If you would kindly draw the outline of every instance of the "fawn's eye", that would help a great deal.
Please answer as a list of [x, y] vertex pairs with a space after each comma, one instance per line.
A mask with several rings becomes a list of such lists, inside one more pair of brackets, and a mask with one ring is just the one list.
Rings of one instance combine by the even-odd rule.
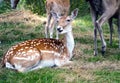
[[69, 22], [72, 20], [68, 19], [65, 21]]

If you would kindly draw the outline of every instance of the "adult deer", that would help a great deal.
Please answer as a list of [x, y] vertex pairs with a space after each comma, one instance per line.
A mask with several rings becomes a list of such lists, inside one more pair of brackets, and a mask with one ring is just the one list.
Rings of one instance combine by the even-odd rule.
[[[68, 0], [46, 0], [46, 8], [47, 16], [47, 20], [45, 28], [45, 34], [47, 39], [48, 37], [48, 33], [50, 36], [50, 38], [53, 38], [53, 32], [56, 22], [56, 18], [52, 20], [53, 16], [52, 17], [51, 11], [53, 11], [59, 15], [66, 16], [68, 15], [70, 6], [70, 1]], [[58, 39], [58, 33], [56, 30], [56, 39]]]
[[[112, 44], [112, 20], [113, 18], [117, 18], [118, 22], [118, 26], [119, 42], [119, 49], [120, 47], [120, 0], [85, 0], [88, 1], [90, 5], [92, 18], [94, 26], [94, 55], [97, 55], [98, 54], [97, 47], [97, 31], [98, 29], [99, 33], [102, 43], [102, 52], [103, 56], [106, 50], [106, 43], [104, 39], [102, 28], [101, 26], [108, 20], [108, 24], [109, 22], [111, 36], [110, 37], [110, 44]], [[98, 20], [98, 15], [100, 15], [100, 17]]]
[[10, 0], [11, 2], [11, 7], [12, 9], [16, 9], [17, 5], [18, 4], [20, 0]]
[[45, 67], [51, 67], [55, 65], [60, 67], [61, 66], [71, 63], [70, 59], [72, 58], [72, 52], [74, 48], [74, 40], [72, 32], [72, 26], [71, 24], [74, 19], [77, 15], [78, 13], [78, 9], [75, 9], [71, 14], [71, 16], [60, 16], [57, 14], [53, 12], [50, 13], [54, 16], [53, 17], [57, 19], [57, 30], [59, 34], [64, 34], [65, 38], [64, 37], [65, 41], [53, 39], [48, 38], [44, 38], [38, 39], [30, 40], [23, 42], [11, 47], [5, 55], [3, 59], [3, 66], [7, 67], [8, 68], [14, 69], [20, 72], [32, 71], [33, 70]]

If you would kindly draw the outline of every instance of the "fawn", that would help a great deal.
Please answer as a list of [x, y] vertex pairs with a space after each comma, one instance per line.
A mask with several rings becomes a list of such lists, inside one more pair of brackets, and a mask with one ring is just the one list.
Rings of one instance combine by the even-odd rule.
[[72, 58], [72, 52], [74, 48], [74, 40], [72, 32], [72, 26], [71, 24], [74, 19], [77, 15], [78, 13], [78, 9], [74, 9], [70, 16], [59, 16], [57, 13], [53, 12], [52, 13], [53, 16], [56, 20], [57, 18], [57, 30], [59, 34], [64, 34], [64, 41], [62, 40], [53, 39], [49, 38], [42, 38], [30, 40], [25, 41], [16, 45], [11, 47], [8, 51], [3, 58], [2, 62], [4, 67], [10, 68], [16, 70], [20, 72], [25, 72], [30, 71], [41, 68], [46, 67], [58, 66], [59, 67], [64, 65], [69, 64], [71, 63], [70, 59]]

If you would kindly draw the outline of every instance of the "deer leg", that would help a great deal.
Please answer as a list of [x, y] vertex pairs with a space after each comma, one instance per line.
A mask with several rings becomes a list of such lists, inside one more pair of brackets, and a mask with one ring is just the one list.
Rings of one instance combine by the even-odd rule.
[[91, 6], [90, 10], [91, 8], [91, 13], [92, 19], [94, 26], [94, 55], [96, 56], [98, 54], [97, 47], [97, 30], [96, 21], [98, 16], [94, 10], [93, 10]]
[[115, 10], [111, 12], [111, 10], [106, 10], [103, 14], [96, 22], [97, 28], [99, 32], [100, 37], [102, 42], [102, 52], [101, 50], [103, 56], [106, 50], [106, 44], [103, 34], [102, 27], [101, 27], [103, 24], [104, 23], [114, 14], [116, 10]]
[[51, 67], [55, 65], [54, 60], [52, 59], [50, 60], [42, 60], [37, 63], [37, 65], [36, 65], [32, 68], [29, 70], [31, 71], [39, 69], [46, 67]]
[[11, 8], [14, 9], [16, 8], [19, 1], [20, 0], [10, 0], [11, 4]]
[[14, 1], [15, 0], [10, 0], [11, 2], [11, 8], [15, 9], [14, 8], [14, 4], [15, 6]]
[[95, 22], [94, 25], [94, 55], [96, 56], [98, 54], [97, 45], [97, 30]]
[[43, 68], [43, 66], [39, 65], [40, 63], [39, 61], [39, 64], [34, 67], [29, 69], [29, 71], [31, 71]]
[[19, 0], [15, 0], [14, 2], [15, 4], [15, 9], [17, 7]]
[[54, 26], [55, 28], [54, 24], [55, 26], [55, 20], [53, 19], [49, 28], [50, 38], [53, 38]]
[[49, 30], [50, 36], [50, 38], [53, 38], [54, 26], [56, 30], [56, 39], [59, 39], [58, 32], [56, 26], [56, 21], [57, 20], [53, 19]]
[[56, 39], [60, 39], [59, 38], [58, 32], [56, 27], [56, 23], [55, 23], [56, 35]]
[[106, 50], [106, 43], [104, 39], [103, 32], [99, 22], [98, 20], [96, 23], [99, 33], [102, 43], [102, 52], [101, 50], [102, 54], [103, 56]]
[[45, 28], [45, 32], [46, 38], [48, 38], [48, 34], [50, 23], [52, 15], [50, 14], [51, 13], [47, 14], [47, 22]]
[[110, 45], [112, 45], [112, 38], [113, 28], [112, 19], [111, 17], [108, 21], [109, 26], [110, 30]]

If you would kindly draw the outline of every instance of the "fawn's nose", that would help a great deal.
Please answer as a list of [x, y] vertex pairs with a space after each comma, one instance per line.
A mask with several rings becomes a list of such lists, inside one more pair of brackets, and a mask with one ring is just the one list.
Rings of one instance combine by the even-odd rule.
[[62, 32], [63, 30], [64, 29], [60, 26], [58, 26], [57, 29], [58, 32]]

